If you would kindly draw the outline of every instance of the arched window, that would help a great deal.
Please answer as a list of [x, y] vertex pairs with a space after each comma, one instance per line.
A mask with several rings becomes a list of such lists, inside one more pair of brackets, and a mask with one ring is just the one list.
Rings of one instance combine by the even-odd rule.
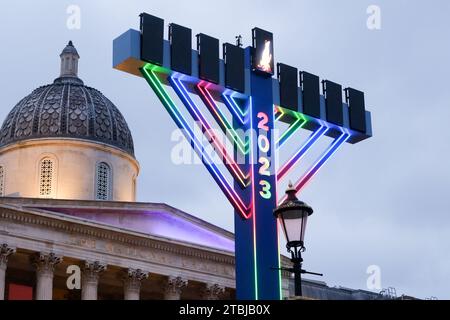
[[4, 181], [4, 176], [5, 174], [3, 166], [0, 166], [0, 196], [4, 196], [4, 188], [5, 190]]
[[102, 162], [97, 164], [96, 173], [96, 200], [111, 200], [112, 189], [111, 186], [111, 170], [110, 166], [106, 163]]
[[52, 160], [48, 158], [45, 158], [41, 160], [40, 165], [40, 185], [39, 183], [40, 196], [51, 196], [52, 194], [53, 175], [54, 171], [54, 164]]

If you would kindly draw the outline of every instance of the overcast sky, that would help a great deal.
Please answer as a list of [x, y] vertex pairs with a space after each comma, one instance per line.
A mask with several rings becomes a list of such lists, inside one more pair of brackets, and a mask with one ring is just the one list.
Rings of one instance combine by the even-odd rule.
[[[164, 202], [232, 231], [234, 212], [203, 166], [177, 166], [171, 163], [170, 154], [174, 144], [170, 138], [175, 125], [144, 80], [112, 69], [112, 40], [128, 28], [138, 28], [138, 14], [144, 11], [193, 29], [194, 34], [202, 32], [231, 43], [238, 34], [243, 34], [244, 45], [250, 45], [251, 28], [257, 26], [275, 33], [275, 61], [292, 65], [365, 92], [367, 108], [372, 112], [374, 137], [357, 145], [345, 145], [308, 186], [300, 197], [315, 209], [307, 231], [307, 251], [304, 256], [306, 269], [326, 274], [323, 279], [330, 285], [366, 289], [367, 267], [374, 264], [380, 267], [382, 287], [396, 287], [397, 293], [425, 297], [450, 298], [450, 146], [449, 142], [450, 92], [447, 82], [450, 75], [450, 44], [447, 36], [450, 31], [450, 2], [446, 0], [421, 1], [391, 0], [351, 0], [219, 1], [115, 1], [81, 0], [65, 1], [18, 1], [1, 5], [0, 22], [0, 119], [4, 118], [18, 101], [37, 87], [52, 82], [59, 74], [59, 54], [69, 39], [73, 40], [81, 56], [79, 74], [86, 84], [100, 90], [118, 106], [127, 120], [134, 137], [136, 154], [141, 166], [138, 188], [138, 200], [145, 202]], [[378, 5], [381, 9], [381, 30], [369, 30], [366, 25], [368, 5]], [[67, 7], [73, 3], [81, 8], [81, 28], [76, 30], [67, 29]]]

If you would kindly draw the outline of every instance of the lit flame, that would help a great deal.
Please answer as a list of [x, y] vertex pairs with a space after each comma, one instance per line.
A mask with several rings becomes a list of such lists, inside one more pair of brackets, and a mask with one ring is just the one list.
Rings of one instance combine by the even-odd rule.
[[265, 45], [260, 61], [257, 67], [258, 67], [258, 69], [265, 72], [272, 73], [271, 63], [272, 59], [272, 55], [270, 50], [271, 48], [271, 41], [266, 40], [265, 43]]

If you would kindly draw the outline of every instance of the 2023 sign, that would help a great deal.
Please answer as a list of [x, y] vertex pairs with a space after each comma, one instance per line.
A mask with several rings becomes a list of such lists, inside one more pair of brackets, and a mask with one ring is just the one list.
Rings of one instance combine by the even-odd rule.
[[[271, 176], [271, 163], [269, 157], [271, 146], [268, 136], [270, 129], [268, 125], [269, 119], [267, 114], [263, 112], [259, 112], [256, 117], [259, 119], [258, 126], [258, 140], [257, 138], [258, 153], [259, 175], [262, 177], [266, 176], [269, 177]], [[260, 196], [265, 199], [271, 199], [272, 195], [270, 182], [262, 178], [259, 182], [261, 188], [259, 192]]]

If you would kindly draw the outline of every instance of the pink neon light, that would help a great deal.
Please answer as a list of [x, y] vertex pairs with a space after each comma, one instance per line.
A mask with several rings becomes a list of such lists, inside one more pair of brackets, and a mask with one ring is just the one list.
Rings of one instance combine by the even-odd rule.
[[308, 150], [314, 145], [317, 140], [325, 134], [328, 129], [323, 126], [315, 131], [308, 139], [303, 145], [291, 158], [291, 159], [286, 162], [278, 172], [277, 181], [279, 181], [289, 173], [293, 169], [294, 165], [300, 161], [305, 155]]
[[[295, 188], [298, 193], [305, 187], [318, 172], [322, 167], [329, 159], [342, 145], [344, 143], [350, 138], [350, 133], [342, 132], [340, 136], [334, 140], [324, 153], [314, 165], [304, 174], [302, 178], [298, 180], [295, 184]], [[282, 203], [286, 198], [286, 196], [279, 202]]]
[[[199, 155], [202, 156], [205, 161], [206, 167], [210, 169], [210, 173], [214, 176], [219, 185], [224, 192], [227, 198], [240, 213], [244, 218], [249, 219], [253, 213], [250, 210], [250, 206], [246, 206], [241, 199], [230, 185], [221, 172], [209, 158], [207, 154], [203, 154], [201, 144], [196, 138], [191, 128], [187, 123], [183, 116], [180, 114], [177, 106], [169, 96], [162, 86], [160, 81], [152, 70], [143, 69], [143, 74], [152, 88], [168, 110], [171, 116], [179, 126], [180, 126], [186, 130], [183, 131], [189, 140], [193, 141], [194, 148]], [[173, 84], [178, 85], [173, 80]], [[174, 79], [169, 77], [170, 81]], [[177, 88], [181, 91], [183, 89]]]
[[[232, 157], [230, 157], [226, 149], [220, 141], [220, 139], [215, 135], [214, 131], [209, 124], [205, 118], [198, 109], [194, 107], [192, 109], [197, 116], [201, 123], [204, 128], [206, 128], [205, 133], [215, 147], [216, 151], [219, 151], [221, 155], [225, 158], [224, 164], [233, 172], [235, 176], [241, 183], [244, 187], [248, 186], [249, 182], [249, 174], [245, 175], [242, 171], [238, 164], [236, 163]], [[184, 91], [182, 95], [186, 95], [187, 93], [183, 85], [179, 79], [172, 78], [177, 85], [177, 83], [183, 88], [178, 88]]]

